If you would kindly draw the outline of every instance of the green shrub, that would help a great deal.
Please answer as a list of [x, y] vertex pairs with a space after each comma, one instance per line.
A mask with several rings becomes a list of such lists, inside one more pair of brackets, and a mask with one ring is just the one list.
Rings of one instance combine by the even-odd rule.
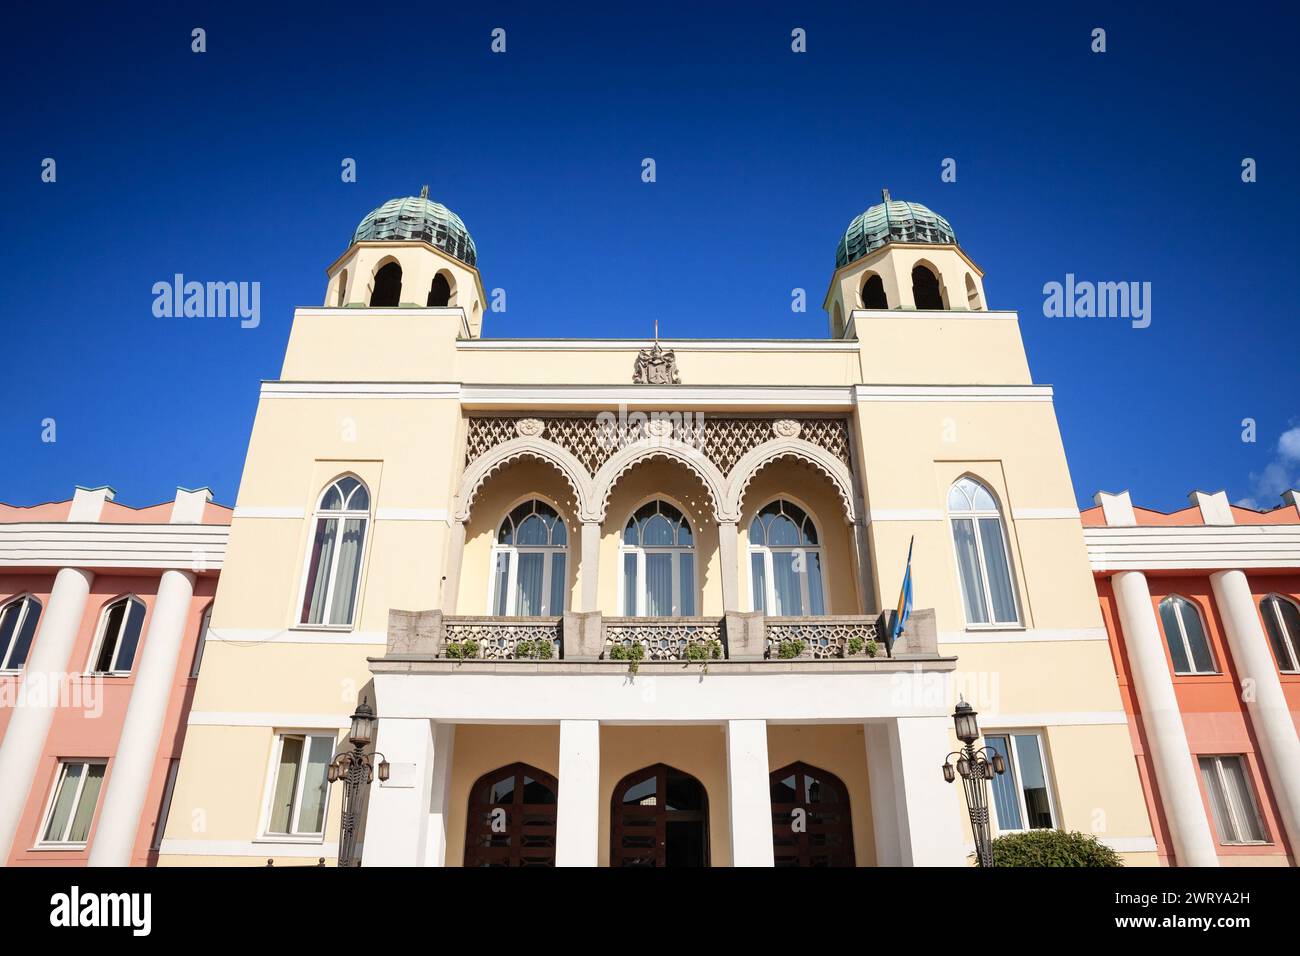
[[629, 665], [629, 673], [635, 675], [638, 671], [640, 661], [645, 657], [645, 647], [639, 642], [634, 642], [629, 645], [615, 644], [610, 648], [609, 657], [614, 660], [627, 661]]
[[514, 654], [516, 659], [552, 659], [554, 651], [553, 643], [545, 638], [540, 637], [533, 639], [524, 638], [517, 641]]
[[1093, 836], [1074, 831], [1040, 829], [1002, 835], [992, 841], [994, 867], [1123, 867], [1123, 861], [1117, 852], [1101, 843]]
[[451, 641], [446, 646], [445, 653], [448, 658], [461, 660], [476, 658], [481, 654], [481, 646], [477, 640], [469, 639], [461, 641]]
[[722, 649], [721, 642], [717, 640], [704, 640], [687, 643], [686, 654], [688, 661], [706, 661], [710, 659], [720, 659], [722, 655]]
[[779, 646], [778, 651], [778, 659], [791, 659], [796, 658], [804, 652], [806, 646], [803, 640], [796, 639], [782, 642]]
[[853, 636], [848, 639], [846, 647], [848, 657], [861, 654], [865, 652], [866, 656], [873, 658], [878, 655], [879, 645], [875, 640], [869, 640], [859, 636]]

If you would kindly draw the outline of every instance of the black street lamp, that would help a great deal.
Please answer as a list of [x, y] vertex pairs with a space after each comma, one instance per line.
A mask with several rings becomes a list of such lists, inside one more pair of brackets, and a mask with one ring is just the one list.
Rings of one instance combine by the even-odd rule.
[[[957, 738], [963, 742], [963, 748], [948, 755], [942, 768], [944, 779], [951, 784], [959, 773], [962, 778], [975, 842], [978, 865], [982, 867], [993, 866], [987, 785], [986, 781], [1006, 771], [1003, 755], [986, 747], [976, 749], [974, 745], [980, 736], [976, 712], [964, 699], [960, 699], [953, 716]], [[956, 758], [956, 774], [952, 761]]]
[[374, 741], [377, 716], [364, 697], [351, 717], [351, 728], [348, 739], [353, 748], [351, 754], [345, 750], [337, 753], [326, 772], [329, 783], [344, 780], [344, 788], [338, 863], [340, 867], [360, 865], [353, 857], [356, 840], [357, 806], [363, 785], [370, 785], [374, 776], [374, 758], [379, 756], [378, 775], [381, 782], [389, 780], [390, 766], [382, 753], [366, 754], [363, 750]]

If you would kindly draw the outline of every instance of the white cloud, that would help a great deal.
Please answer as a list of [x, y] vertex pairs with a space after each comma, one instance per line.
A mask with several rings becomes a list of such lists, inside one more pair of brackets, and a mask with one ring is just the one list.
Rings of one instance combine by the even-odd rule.
[[1288, 461], [1300, 461], [1300, 425], [1283, 433], [1278, 442], [1278, 453], [1281, 458]]
[[1275, 507], [1283, 492], [1300, 486], [1300, 425], [1289, 429], [1280, 436], [1276, 448], [1276, 457], [1260, 472], [1250, 472], [1251, 494], [1236, 503], [1254, 509]]

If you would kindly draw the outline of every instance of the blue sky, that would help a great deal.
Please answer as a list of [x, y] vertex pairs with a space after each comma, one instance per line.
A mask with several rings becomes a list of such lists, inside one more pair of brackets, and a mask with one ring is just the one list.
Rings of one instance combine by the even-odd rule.
[[[234, 503], [260, 380], [278, 376], [294, 307], [322, 302], [325, 272], [368, 209], [421, 187], [463, 216], [477, 243], [485, 285], [507, 289], [508, 312], [488, 315], [487, 336], [642, 336], [657, 317], [663, 336], [825, 336], [823, 312], [791, 313], [790, 289], [802, 286], [819, 306], [842, 230], [884, 187], [942, 212], [985, 275], [990, 306], [1018, 310], [1035, 380], [1052, 384], [1077, 496], [1129, 487], [1136, 503], [1173, 510], [1194, 487], [1269, 504], [1300, 472], [1300, 423], [1295, 316], [1298, 245], [1295, 13], [1182, 8], [1173, 16], [1120, 4], [884, 9], [851, 4], [652, 4], [589, 12], [549, 5], [113, 5], [94, 12], [54, 2], [11, 10], [4, 37], [6, 147], [0, 155], [6, 361], [0, 499], [17, 505], [68, 497], [74, 485], [110, 484], [132, 506], [170, 499], [176, 486], [212, 486], [219, 502]], [[194, 279], [261, 282], [261, 326], [243, 330], [234, 319], [155, 319], [150, 288], [178, 272]], [[1042, 317], [1043, 285], [1065, 278], [1152, 283], [1152, 325], [1136, 330], [1125, 320]], [[190, 53], [192, 27], [206, 28], [208, 52]], [[492, 28], [507, 30], [507, 54], [489, 52]], [[1089, 52], [1092, 28], [1107, 29], [1107, 53]], [[1258, 160], [1258, 183], [1241, 182], [1242, 158]], [[357, 159], [358, 182], [340, 182], [342, 158]], [[793, 28], [807, 30], [808, 53], [790, 52]], [[658, 182], [640, 182], [642, 158], [656, 159]], [[57, 183], [40, 182], [43, 158], [57, 159]], [[940, 163], [957, 160], [957, 182], [940, 182]], [[1242, 442], [1244, 418], [1256, 420], [1257, 442]], [[45, 418], [55, 419], [57, 442], [41, 441]]]

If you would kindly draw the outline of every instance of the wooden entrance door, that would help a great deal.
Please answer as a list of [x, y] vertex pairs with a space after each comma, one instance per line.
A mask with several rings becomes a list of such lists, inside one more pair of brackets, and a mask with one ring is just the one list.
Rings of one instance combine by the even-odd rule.
[[555, 865], [557, 792], [557, 781], [553, 776], [523, 763], [515, 763], [483, 775], [471, 789], [468, 807], [464, 866], [471, 867], [543, 867]]
[[707, 793], [698, 780], [690, 775], [662, 763], [628, 774], [614, 789], [611, 808], [611, 866], [658, 867], [687, 866], [709, 866]]
[[852, 827], [848, 791], [838, 777], [820, 769], [798, 762], [773, 772], [770, 776], [775, 865], [779, 867], [851, 867], [855, 865]]

